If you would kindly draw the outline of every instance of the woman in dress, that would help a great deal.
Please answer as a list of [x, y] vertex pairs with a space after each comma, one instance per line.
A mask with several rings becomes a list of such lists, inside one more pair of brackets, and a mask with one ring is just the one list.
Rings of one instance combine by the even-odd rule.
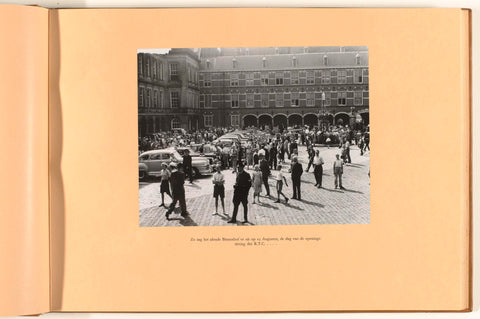
[[260, 203], [260, 195], [262, 188], [263, 179], [262, 178], [262, 173], [260, 170], [259, 164], [254, 166], [254, 171], [252, 174], [252, 182], [254, 190], [253, 197], [253, 204], [255, 204], [255, 197], [257, 197], [257, 203]]
[[164, 201], [164, 196], [165, 192], [171, 199], [172, 197], [170, 190], [169, 183], [169, 179], [171, 174], [167, 167], [167, 163], [162, 163], [162, 169], [160, 172], [161, 181], [160, 185], [160, 189], [162, 204], [158, 206], [161, 207], [166, 207]]

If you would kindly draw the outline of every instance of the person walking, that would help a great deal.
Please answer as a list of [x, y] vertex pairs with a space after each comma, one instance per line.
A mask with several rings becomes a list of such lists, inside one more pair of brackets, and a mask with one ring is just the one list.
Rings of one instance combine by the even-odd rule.
[[170, 192], [169, 181], [171, 174], [171, 173], [168, 169], [166, 163], [162, 163], [162, 169], [160, 172], [161, 181], [160, 186], [160, 191], [162, 203], [158, 206], [161, 207], [166, 207], [165, 205], [164, 198], [164, 194], [166, 194], [172, 199], [173, 199], [171, 194]]
[[243, 206], [244, 210], [244, 219], [243, 223], [248, 223], [248, 196], [249, 190], [252, 184], [251, 178], [249, 174], [244, 170], [244, 165], [241, 161], [238, 165], [238, 171], [234, 187], [234, 191], [233, 200], [234, 208], [232, 216], [232, 219], [227, 222], [230, 223], [236, 223], [237, 221], [236, 219], [240, 202]]
[[315, 186], [318, 188], [322, 188], [323, 167], [324, 162], [323, 158], [319, 155], [319, 150], [315, 150], [315, 155], [313, 159], [314, 173], [315, 180], [316, 182]]
[[252, 174], [252, 182], [254, 191], [253, 196], [253, 204], [255, 204], [255, 197], [257, 197], [257, 203], [260, 203], [260, 194], [262, 190], [262, 184], [263, 182], [262, 173], [260, 170], [259, 165], [255, 165], [254, 167], [254, 171]]
[[192, 158], [188, 149], [186, 149], [183, 158], [183, 166], [185, 170], [185, 174], [188, 175], [190, 183], [191, 184], [193, 183], [192, 162]]
[[231, 160], [232, 164], [232, 173], [236, 173], [237, 171], [238, 152], [238, 150], [236, 144], [233, 144], [231, 148], [230, 155]]
[[345, 159], [347, 163], [351, 163], [350, 149], [351, 143], [348, 139], [345, 143]]
[[254, 167], [253, 166], [253, 154], [252, 145], [249, 143], [246, 148], [246, 155], [247, 169], [250, 169], [250, 166]]
[[266, 192], [266, 196], [270, 197], [270, 190], [268, 182], [268, 179], [270, 175], [270, 170], [268, 162], [264, 157], [261, 157], [260, 163], [259, 166], [262, 173], [262, 178], [263, 182]]
[[336, 190], [339, 186], [340, 189], [344, 189], [342, 185], [343, 166], [344, 164], [342, 160], [340, 159], [340, 155], [338, 154], [336, 154], [336, 159], [333, 164], [333, 170], [335, 177], [335, 188]]
[[188, 216], [186, 204], [184, 183], [185, 181], [185, 175], [183, 171], [183, 164], [179, 163], [179, 164], [173, 163], [171, 164], [172, 172], [170, 178], [170, 183], [172, 194], [173, 199], [171, 204], [165, 215], [168, 221], [170, 215], [173, 211], [178, 201], [181, 209], [181, 216], [185, 218]]
[[224, 186], [225, 180], [224, 176], [221, 171], [221, 166], [217, 164], [216, 168], [216, 172], [214, 173], [212, 182], [214, 186], [214, 189], [213, 196], [215, 199], [215, 211], [212, 215], [218, 215], [218, 202], [219, 198], [220, 198], [224, 216], [225, 214], [225, 206], [224, 202], [225, 192], [225, 188]]
[[281, 194], [284, 198], [285, 199], [285, 203], [288, 203], [288, 199], [282, 191], [283, 187], [283, 183], [285, 182], [285, 184], [288, 188], [288, 185], [286, 179], [281, 170], [283, 166], [279, 165], [278, 166], [278, 171], [276, 175], [276, 183], [277, 197], [277, 201], [274, 202], [277, 203], [281, 203], [280, 198]]
[[301, 176], [303, 173], [303, 169], [302, 165], [298, 162], [298, 158], [295, 156], [292, 157], [291, 171], [291, 175], [293, 190], [293, 195], [292, 199], [302, 200], [301, 199]]
[[309, 161], [307, 166], [307, 170], [306, 168], [305, 172], [308, 172], [310, 168], [313, 164], [313, 161], [315, 156], [315, 152], [312, 145], [307, 148], [307, 150]]
[[270, 156], [269, 160], [270, 164], [270, 168], [276, 170], [277, 168], [277, 148], [275, 144], [273, 143], [272, 142], [270, 149], [269, 156]]

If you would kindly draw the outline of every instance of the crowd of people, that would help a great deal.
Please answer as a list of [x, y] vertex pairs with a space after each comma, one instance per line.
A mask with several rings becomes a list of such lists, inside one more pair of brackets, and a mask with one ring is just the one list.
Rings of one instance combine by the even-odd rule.
[[[322, 188], [323, 166], [325, 162], [320, 153], [319, 149], [315, 149], [321, 140], [329, 147], [338, 147], [339, 151], [335, 156], [333, 163], [333, 173], [335, 177], [335, 188], [343, 189], [342, 178], [344, 165], [351, 162], [350, 150], [352, 145], [356, 145], [362, 156], [369, 148], [369, 130], [359, 131], [352, 130], [347, 127], [333, 127], [330, 131], [320, 132], [306, 129], [282, 132], [274, 134], [261, 134], [257, 132], [250, 134], [245, 146], [240, 141], [230, 144], [220, 143], [212, 147], [216, 154], [215, 169], [212, 179], [215, 208], [213, 215], [218, 215], [219, 201], [225, 216], [225, 170], [231, 170], [236, 176], [232, 201], [234, 206], [232, 216], [228, 223], [237, 223], [237, 214], [241, 203], [244, 211], [244, 218], [243, 223], [248, 223], [248, 201], [249, 191], [253, 186], [253, 204], [260, 203], [260, 195], [264, 189], [267, 197], [272, 198], [269, 181], [272, 176], [275, 181], [276, 198], [275, 203], [281, 203], [282, 198], [286, 204], [289, 200], [284, 191], [284, 186], [289, 187], [285, 173], [290, 174], [290, 179], [293, 195], [290, 199], [297, 200], [302, 201], [302, 174], [312, 168], [317, 188]], [[161, 207], [168, 208], [165, 215], [168, 220], [178, 202], [181, 210], [181, 216], [187, 217], [188, 213], [186, 205], [184, 183], [188, 176], [192, 184], [191, 162], [191, 156], [186, 152], [182, 163], [165, 164], [161, 172], [160, 192], [162, 201]], [[207, 145], [223, 132], [229, 132], [229, 129], [220, 129], [216, 131], [201, 131], [185, 136], [178, 135], [174, 136], [163, 135], [161, 147], [167, 147], [173, 143], [183, 143], [187, 145], [194, 140], [201, 141]], [[305, 170], [298, 159], [299, 145], [305, 145], [308, 158], [308, 163]], [[164, 200], [165, 194], [173, 198], [170, 206], [166, 207]], [[333, 135], [339, 139], [333, 144], [327, 139]], [[246, 170], [252, 170], [251, 174]]]

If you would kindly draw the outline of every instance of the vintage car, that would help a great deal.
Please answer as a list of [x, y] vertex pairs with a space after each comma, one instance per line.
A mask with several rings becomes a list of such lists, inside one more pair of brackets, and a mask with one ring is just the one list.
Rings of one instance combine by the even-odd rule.
[[192, 161], [198, 158], [207, 159], [209, 160], [209, 164], [212, 166], [214, 159], [213, 157], [208, 157], [198, 151], [198, 148], [193, 147], [195, 146], [189, 145], [191, 146], [179, 146], [175, 147], [175, 148], [179, 154], [183, 157], [185, 153], [186, 150], [188, 150], [190, 155], [192, 156]]
[[[179, 163], [183, 163], [183, 158], [174, 148], [166, 148], [168, 149], [150, 150], [139, 155], [139, 178], [142, 180], [149, 176], [159, 177], [162, 167], [162, 163], [168, 164], [172, 162]], [[192, 162], [193, 176], [198, 177], [204, 175], [208, 175], [212, 174], [211, 166], [208, 158], [194, 157], [192, 155]]]

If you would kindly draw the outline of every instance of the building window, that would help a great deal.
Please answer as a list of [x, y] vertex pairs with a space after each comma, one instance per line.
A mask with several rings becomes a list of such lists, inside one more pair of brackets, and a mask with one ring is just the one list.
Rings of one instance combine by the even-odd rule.
[[279, 54], [279, 49], [277, 46], [275, 49], [275, 54]]
[[322, 102], [324, 106], [330, 106], [331, 104], [331, 93], [329, 92], [324, 92], [325, 94], [325, 100]]
[[159, 108], [163, 108], [163, 92], [161, 91], [157, 91], [158, 95], [158, 106]]
[[308, 72], [307, 70], [306, 79], [306, 83], [309, 84], [314, 84], [315, 82], [314, 76], [314, 72], [313, 70], [309, 70]]
[[140, 108], [144, 107], [144, 88], [140, 87], [139, 90], [138, 95], [139, 93], [139, 102], [138, 100], [139, 106]]
[[315, 94], [312, 92], [307, 92], [306, 95], [306, 105], [309, 106], [314, 106], [315, 104]]
[[153, 63], [152, 62], [153, 66], [153, 79], [156, 79], [157, 77], [157, 65], [155, 60], [152, 61]]
[[328, 57], [329, 56], [325, 55], [323, 57], [323, 63], [325, 66], [328, 65]]
[[170, 71], [170, 80], [175, 81], [179, 80], [178, 79], [178, 65], [177, 63], [173, 63], [169, 65]]
[[153, 107], [156, 108], [158, 107], [158, 91], [156, 90], [154, 90], [153, 101]]
[[262, 64], [264, 69], [266, 66], [266, 57], [263, 57], [262, 60]]
[[254, 84], [254, 74], [252, 73], [246, 73], [246, 86], [253, 86]]
[[147, 88], [146, 103], [146, 107], [149, 108], [150, 108], [151, 104], [150, 102], [152, 101], [150, 101], [151, 97], [151, 89], [149, 88]]
[[331, 82], [331, 71], [327, 70], [321, 72], [321, 83], [324, 84], [330, 84]]
[[292, 66], [295, 67], [297, 66], [297, 58], [294, 56], [293, 55], [292, 62]]
[[240, 116], [238, 115], [231, 115], [231, 125], [237, 127], [239, 126], [240, 120]]
[[357, 53], [355, 57], [356, 65], [360, 65], [360, 55]]
[[340, 106], [344, 106], [346, 105], [346, 101], [347, 93], [345, 92], [339, 92], [337, 98], [337, 104]]
[[210, 61], [208, 58], [206, 61], [206, 68], [209, 69], [210, 69]]
[[358, 106], [363, 104], [363, 92], [361, 91], [355, 91], [354, 94], [354, 105], [358, 105]]
[[278, 85], [283, 85], [283, 79], [284, 75], [283, 72], [276, 72], [275, 75], [275, 84]]
[[207, 127], [212, 127], [213, 125], [213, 115], [204, 115], [204, 126]]
[[254, 94], [252, 93], [247, 93], [246, 96], [246, 106], [249, 107], [253, 107], [254, 105]]
[[200, 108], [204, 108], [205, 106], [205, 96], [206, 95], [202, 94], [200, 96], [199, 102]]
[[237, 61], [235, 57], [232, 59], [232, 65], [234, 69], [237, 68]]
[[283, 107], [284, 101], [283, 97], [283, 93], [276, 93], [275, 96], [275, 106], [278, 107]]
[[354, 83], [363, 83], [363, 73], [361, 69], [355, 69], [354, 72]]
[[212, 95], [210, 94], [205, 94], [204, 97], [204, 107], [207, 108], [212, 108]]
[[160, 80], [164, 80], [164, 78], [163, 71], [164, 73], [163, 64], [162, 62], [158, 62], [158, 75], [160, 76], [158, 76]]
[[239, 95], [237, 94], [232, 94], [231, 99], [231, 107], [234, 108], [238, 108], [239, 106]]
[[261, 96], [261, 107], [268, 107], [269, 101], [268, 97], [268, 93], [262, 93]]
[[138, 72], [139, 74], [143, 74], [143, 60], [142, 55], [139, 54], [138, 57]]
[[299, 75], [298, 71], [292, 71], [291, 74], [291, 84], [294, 85], [298, 85], [299, 83]]
[[294, 107], [298, 107], [299, 105], [299, 93], [297, 92], [292, 92], [291, 95], [291, 106]]
[[338, 71], [337, 72], [337, 83], [340, 84], [346, 84], [347, 81], [346, 80], [347, 71], [345, 70], [340, 70]]
[[211, 87], [211, 75], [210, 73], [206, 73], [204, 76], [204, 87]]
[[171, 107], [174, 108], [179, 108], [180, 106], [180, 101], [179, 92], [171, 92], [170, 96], [171, 98]]
[[150, 60], [149, 56], [146, 56], [145, 63], [146, 72], [145, 73], [148, 78], [150, 75], [150, 63], [149, 59]]
[[266, 73], [262, 73], [261, 76], [261, 85], [265, 85], [264, 86], [269, 84], [268, 74]]
[[237, 73], [233, 73], [231, 74], [230, 75], [230, 86], [238, 86], [239, 84], [239, 74]]
[[173, 129], [180, 128], [181, 126], [180, 120], [176, 118], [175, 118], [171, 120], [171, 128]]

